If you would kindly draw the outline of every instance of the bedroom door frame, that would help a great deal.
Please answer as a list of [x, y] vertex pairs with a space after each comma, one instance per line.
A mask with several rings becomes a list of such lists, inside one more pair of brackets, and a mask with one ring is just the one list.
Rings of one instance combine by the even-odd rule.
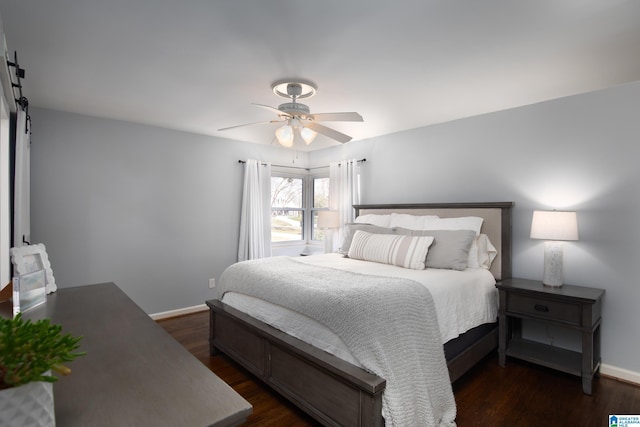
[[11, 244], [11, 205], [10, 201], [11, 197], [10, 156], [10, 114], [8, 105], [3, 91], [0, 90], [0, 290], [7, 286], [11, 280], [9, 251]]

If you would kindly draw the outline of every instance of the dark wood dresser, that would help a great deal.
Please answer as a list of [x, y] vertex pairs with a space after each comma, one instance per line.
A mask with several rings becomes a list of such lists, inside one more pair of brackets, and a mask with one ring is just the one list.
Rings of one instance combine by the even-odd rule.
[[[68, 364], [73, 373], [54, 383], [54, 397], [57, 426], [155, 426], [233, 426], [244, 422], [252, 410], [251, 405], [215, 375], [159, 326], [113, 283], [107, 283], [71, 288], [62, 288], [48, 296], [46, 304], [27, 312], [22, 316], [36, 320], [45, 317], [63, 326], [63, 332], [83, 336], [80, 349], [88, 354]], [[11, 305], [3, 302], [0, 306], [0, 315], [11, 316]]]

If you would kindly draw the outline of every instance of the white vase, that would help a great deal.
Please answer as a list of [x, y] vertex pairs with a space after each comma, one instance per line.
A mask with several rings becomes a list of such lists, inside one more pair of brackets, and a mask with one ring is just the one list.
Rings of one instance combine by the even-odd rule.
[[53, 398], [53, 384], [48, 382], [34, 382], [15, 387], [0, 390], [0, 426], [5, 427], [55, 427], [54, 399]]

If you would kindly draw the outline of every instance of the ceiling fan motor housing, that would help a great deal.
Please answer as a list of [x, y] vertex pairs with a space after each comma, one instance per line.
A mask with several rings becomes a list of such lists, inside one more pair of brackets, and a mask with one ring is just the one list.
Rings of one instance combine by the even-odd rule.
[[303, 104], [297, 103], [286, 103], [279, 105], [278, 110], [293, 116], [304, 115], [310, 115], [310, 110], [308, 106]]

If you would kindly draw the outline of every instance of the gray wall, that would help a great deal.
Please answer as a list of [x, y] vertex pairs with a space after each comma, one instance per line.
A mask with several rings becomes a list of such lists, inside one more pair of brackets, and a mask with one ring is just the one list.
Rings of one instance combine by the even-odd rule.
[[[539, 279], [542, 274], [543, 242], [529, 239], [531, 210], [559, 208], [578, 210], [580, 241], [565, 244], [565, 282], [606, 289], [602, 330], [603, 360], [608, 364], [640, 373], [637, 326], [640, 322], [640, 299], [638, 245], [640, 241], [640, 172], [637, 165], [640, 124], [640, 83], [399, 133], [314, 152], [299, 160], [299, 165], [320, 166], [346, 158], [368, 158], [363, 170], [363, 203], [486, 201], [514, 201], [514, 275]], [[197, 305], [214, 295], [207, 288], [207, 278], [216, 277], [236, 259], [242, 169], [236, 160], [251, 157], [284, 164], [291, 163], [291, 152], [281, 149], [33, 108], [32, 185], [32, 235], [35, 242], [45, 243], [60, 287], [114, 280], [148, 313]], [[543, 331], [544, 339], [560, 341], [562, 331]]]
[[[243, 168], [237, 160], [251, 158], [283, 164], [292, 164], [292, 151], [269, 146], [245, 143], [134, 124], [42, 109], [32, 109], [33, 126], [32, 143], [32, 240], [46, 245], [58, 286], [65, 287], [113, 281], [149, 314], [201, 304], [216, 295], [208, 287], [208, 278], [218, 278], [224, 269], [237, 259]], [[301, 152], [299, 162], [307, 163], [307, 155]]]
[[[543, 267], [543, 241], [529, 239], [532, 210], [537, 209], [569, 209], [578, 211], [580, 241], [564, 243], [565, 283], [569, 283], [606, 289], [603, 309], [602, 340], [604, 363], [640, 373], [640, 349], [638, 327], [640, 323], [640, 168], [640, 82], [610, 89], [413, 130], [315, 152], [310, 157], [310, 166], [321, 165], [332, 159], [368, 158], [363, 170], [363, 203], [497, 201], [515, 201], [514, 223], [513, 276], [541, 279]], [[569, 339], [574, 336], [562, 330], [538, 330], [531, 324], [530, 335], [542, 334], [543, 340], [571, 348], [575, 346]]]

